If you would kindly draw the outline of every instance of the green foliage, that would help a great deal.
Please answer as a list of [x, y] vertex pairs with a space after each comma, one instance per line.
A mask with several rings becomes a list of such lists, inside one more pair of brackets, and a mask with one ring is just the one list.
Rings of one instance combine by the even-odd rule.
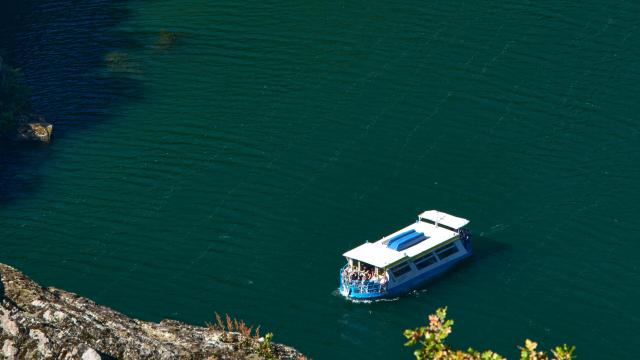
[[558, 346], [551, 351], [553, 357], [551, 357], [545, 352], [536, 350], [538, 345], [537, 343], [530, 340], [526, 338], [524, 347], [519, 347], [521, 351], [520, 354], [520, 360], [569, 360], [573, 359], [573, 354], [575, 350], [575, 346], [569, 347], [566, 343], [562, 346]]
[[260, 356], [261, 356], [267, 360], [272, 360], [276, 359], [273, 349], [272, 338], [273, 338], [273, 334], [271, 333], [267, 333], [264, 337], [262, 342], [260, 344], [258, 351]]
[[552, 352], [555, 357], [559, 360], [570, 360], [573, 358], [573, 354], [575, 351], [576, 347], [574, 346], [570, 346], [566, 344], [563, 344], [562, 347], [558, 346], [553, 349]]
[[[453, 320], [446, 320], [447, 307], [437, 309], [436, 314], [429, 315], [428, 320], [428, 325], [418, 327], [412, 330], [410, 329], [404, 331], [404, 335], [407, 341], [404, 346], [414, 346], [418, 345], [420, 347], [413, 352], [417, 360], [424, 360], [428, 359], [439, 360], [506, 360], [504, 357], [490, 350], [480, 352], [470, 348], [466, 351], [456, 350], [452, 349], [443, 341], [452, 333]], [[574, 355], [575, 347], [566, 345], [556, 347], [551, 351], [552, 356], [545, 352], [536, 350], [538, 344], [528, 339], [525, 342], [525, 347], [520, 347], [521, 353], [521, 360], [569, 360], [574, 359]]]
[[419, 343], [422, 345], [419, 349], [415, 350], [414, 354], [418, 360], [427, 359], [433, 359], [437, 358], [442, 354], [447, 351], [448, 347], [444, 343], [444, 339], [446, 339], [451, 332], [451, 328], [453, 324], [453, 320], [446, 320], [446, 315], [447, 307], [437, 309], [436, 313], [428, 316], [429, 325], [419, 327], [413, 330], [405, 330], [404, 335], [408, 340], [404, 346], [413, 346]]
[[0, 56], [0, 135], [5, 134], [9, 131], [15, 128], [21, 116], [26, 115], [30, 110], [29, 98], [30, 94], [27, 87], [23, 82], [21, 72], [6, 65]]

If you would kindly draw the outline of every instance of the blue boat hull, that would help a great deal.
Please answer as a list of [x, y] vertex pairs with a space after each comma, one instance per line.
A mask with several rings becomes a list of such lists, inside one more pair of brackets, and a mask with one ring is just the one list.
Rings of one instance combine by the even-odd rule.
[[427, 271], [401, 283], [397, 285], [388, 287], [385, 292], [379, 292], [359, 293], [355, 292], [343, 293], [343, 295], [351, 299], [364, 300], [370, 300], [394, 297], [404, 294], [424, 284], [446, 272], [459, 263], [472, 255], [471, 247], [467, 245], [468, 252], [461, 256], [431, 270]]
[[386, 297], [392, 297], [400, 295], [417, 288], [433, 279], [442, 275], [456, 265], [465, 259], [471, 256], [471, 253], [467, 253], [438, 267], [428, 271], [393, 287], [388, 288], [387, 291]]

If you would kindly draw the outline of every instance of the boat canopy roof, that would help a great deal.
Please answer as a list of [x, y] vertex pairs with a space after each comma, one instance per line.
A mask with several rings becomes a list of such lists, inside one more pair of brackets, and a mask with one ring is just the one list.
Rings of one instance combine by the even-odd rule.
[[[387, 268], [409, 258], [415, 257], [454, 240], [458, 237], [458, 232], [436, 225], [441, 224], [456, 229], [467, 224], [468, 220], [460, 218], [444, 213], [431, 210], [421, 213], [419, 217], [435, 222], [437, 224], [432, 224], [427, 222], [419, 221], [390, 234], [375, 242], [371, 243], [368, 242], [342, 254], [347, 258], [359, 261], [381, 268]], [[394, 250], [388, 246], [388, 243], [404, 233], [413, 231], [424, 234], [426, 239], [401, 251]], [[435, 220], [443, 220], [444, 218], [445, 222]]]
[[441, 224], [450, 227], [454, 229], [458, 229], [468, 224], [470, 222], [466, 219], [458, 217], [442, 212], [435, 210], [427, 210], [419, 215], [419, 219], [423, 219], [431, 221], [437, 224]]
[[345, 257], [363, 262], [380, 268], [384, 268], [391, 264], [395, 263], [407, 256], [404, 253], [393, 250], [385, 246], [381, 246], [377, 243], [365, 243], [343, 254]]

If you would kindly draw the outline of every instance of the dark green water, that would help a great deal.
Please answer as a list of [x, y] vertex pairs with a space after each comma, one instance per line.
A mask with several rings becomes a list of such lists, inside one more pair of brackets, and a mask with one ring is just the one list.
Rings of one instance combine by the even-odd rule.
[[[420, 324], [437, 306], [448, 305], [456, 323], [451, 341], [455, 346], [492, 348], [513, 358], [526, 336], [538, 340], [545, 347], [565, 342], [576, 344], [581, 359], [629, 358], [638, 344], [640, 283], [639, 254], [640, 110], [640, 55], [639, 4], [625, 1], [548, 4], [519, 1], [445, 2], [332, 2], [88, 1], [52, 1], [28, 2], [21, 22], [3, 42], [11, 59], [22, 68], [33, 90], [36, 109], [57, 125], [54, 143], [47, 147], [0, 147], [0, 260], [18, 267], [40, 282], [74, 291], [136, 317], [155, 321], [169, 317], [197, 324], [212, 320], [214, 311], [232, 314], [276, 333], [275, 340], [293, 345], [315, 359], [410, 359], [411, 352], [403, 348], [402, 329]], [[412, 222], [417, 213], [432, 207], [471, 219], [476, 256], [442, 279], [396, 301], [352, 305], [336, 295], [338, 269], [343, 263], [341, 252]], [[160, 40], [163, 29], [177, 34], [175, 42]]]

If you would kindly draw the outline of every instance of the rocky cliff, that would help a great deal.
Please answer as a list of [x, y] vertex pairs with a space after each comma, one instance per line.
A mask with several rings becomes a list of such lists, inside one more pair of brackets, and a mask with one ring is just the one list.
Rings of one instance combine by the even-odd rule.
[[81, 359], [85, 360], [106, 359], [258, 359], [266, 358], [287, 359], [302, 359], [302, 354], [285, 345], [271, 344], [266, 352], [264, 340], [233, 333], [189, 325], [173, 320], [163, 320], [159, 324], [130, 318], [118, 312], [75, 294], [51, 287], [43, 288], [14, 268], [0, 263], [1, 282], [0, 287], [0, 352], [6, 359]]

